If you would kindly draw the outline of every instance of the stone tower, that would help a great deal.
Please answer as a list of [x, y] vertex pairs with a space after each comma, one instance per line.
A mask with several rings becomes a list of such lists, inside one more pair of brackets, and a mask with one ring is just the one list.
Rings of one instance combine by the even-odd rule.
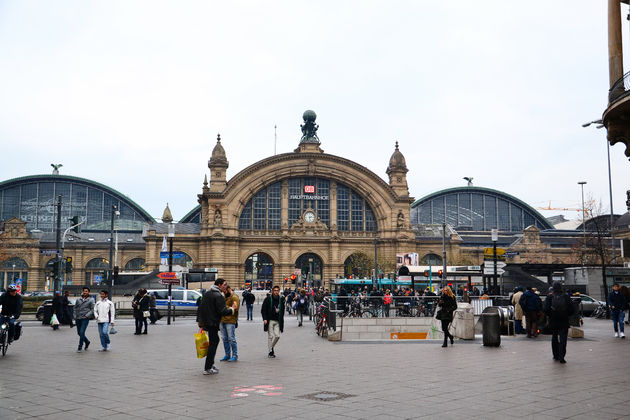
[[220, 133], [217, 136], [217, 142], [212, 152], [211, 158], [208, 162], [208, 166], [210, 170], [210, 192], [222, 192], [225, 188], [227, 184], [226, 179], [226, 171], [229, 165], [224, 148], [221, 144]]
[[398, 142], [395, 142], [395, 150], [390, 158], [389, 165], [386, 172], [389, 177], [389, 184], [397, 194], [400, 197], [408, 197], [409, 195], [408, 186], [406, 176], [408, 170], [405, 159], [402, 153], [400, 152]]

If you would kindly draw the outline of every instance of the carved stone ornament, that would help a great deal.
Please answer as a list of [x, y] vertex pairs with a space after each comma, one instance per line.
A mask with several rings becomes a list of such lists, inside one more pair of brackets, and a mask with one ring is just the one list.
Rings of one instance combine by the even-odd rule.
[[397, 227], [399, 228], [403, 228], [404, 226], [404, 216], [402, 212], [403, 211], [399, 211], [397, 218]]

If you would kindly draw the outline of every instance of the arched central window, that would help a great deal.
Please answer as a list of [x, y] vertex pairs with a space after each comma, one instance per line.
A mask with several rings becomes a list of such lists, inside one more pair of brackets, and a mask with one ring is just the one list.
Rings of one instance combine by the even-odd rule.
[[250, 286], [254, 289], [271, 289], [273, 281], [273, 261], [270, 256], [264, 253], [255, 253], [248, 257], [245, 263], [245, 286]]
[[106, 272], [109, 268], [108, 262], [103, 258], [95, 258], [86, 263], [85, 274], [85, 284], [88, 285], [96, 284], [97, 285], [102, 283], [105, 279]]
[[313, 253], [306, 253], [299, 256], [295, 263], [295, 267], [301, 270], [301, 285], [307, 287], [322, 287], [322, 261], [320, 257]]
[[[338, 231], [377, 231], [377, 226], [373, 211], [364, 198], [358, 193], [342, 183], [337, 183], [337, 192], [335, 196], [330, 195], [332, 181], [315, 177], [290, 178], [286, 181], [288, 185], [288, 227], [299, 221], [307, 208], [313, 209], [320, 221], [330, 227], [331, 222], [331, 203], [336, 200], [337, 206], [336, 218]], [[239, 220], [239, 229], [250, 230], [277, 230], [281, 229], [282, 199], [282, 181], [270, 185], [260, 190], [247, 202], [242, 211]]]
[[12, 257], [0, 263], [0, 289], [5, 289], [10, 284], [15, 283], [16, 280], [21, 279], [22, 281], [22, 290], [25, 290], [28, 277], [28, 264], [22, 259], [18, 257]]

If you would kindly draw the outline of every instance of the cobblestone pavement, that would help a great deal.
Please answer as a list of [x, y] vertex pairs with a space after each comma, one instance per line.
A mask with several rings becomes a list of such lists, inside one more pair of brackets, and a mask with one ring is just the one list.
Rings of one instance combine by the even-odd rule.
[[[267, 359], [266, 336], [256, 307], [256, 320], [248, 322], [241, 318], [238, 329], [239, 361], [235, 363], [219, 362], [220, 375], [202, 376], [203, 359], [196, 359], [193, 336], [197, 330], [193, 318], [179, 319], [170, 327], [162, 320], [155, 326], [150, 326], [148, 335], [133, 336], [133, 319], [118, 320], [118, 335], [112, 336], [112, 352], [100, 353], [96, 325], [92, 321], [87, 333], [92, 342], [89, 352], [75, 353], [78, 338], [75, 330], [64, 327], [58, 332], [34, 322], [26, 322], [23, 338], [10, 347], [6, 356], [0, 359], [0, 419], [40, 418], [45, 419], [133, 418], [160, 419], [242, 418], [271, 419], [372, 418], [377, 417], [454, 419], [458, 418], [605, 419], [628, 418], [630, 414], [630, 383], [627, 358], [630, 353], [630, 340], [614, 339], [610, 321], [586, 319], [585, 327], [586, 339], [569, 339], [566, 365], [552, 362], [549, 336], [532, 339], [503, 337], [501, 348], [483, 348], [480, 338], [473, 342], [456, 341], [454, 346], [442, 349], [439, 342], [373, 343], [331, 343], [316, 336], [312, 323], [306, 322], [301, 329], [291, 316], [276, 350], [277, 359]], [[220, 343], [217, 360], [224, 355]]]

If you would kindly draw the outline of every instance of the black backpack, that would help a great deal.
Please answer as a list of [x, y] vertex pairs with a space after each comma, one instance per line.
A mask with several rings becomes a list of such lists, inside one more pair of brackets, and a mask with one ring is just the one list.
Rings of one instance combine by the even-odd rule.
[[552, 312], [555, 312], [560, 314], [564, 314], [568, 313], [568, 308], [566, 295], [562, 294], [557, 294], [553, 293], [551, 303], [551, 308]]

